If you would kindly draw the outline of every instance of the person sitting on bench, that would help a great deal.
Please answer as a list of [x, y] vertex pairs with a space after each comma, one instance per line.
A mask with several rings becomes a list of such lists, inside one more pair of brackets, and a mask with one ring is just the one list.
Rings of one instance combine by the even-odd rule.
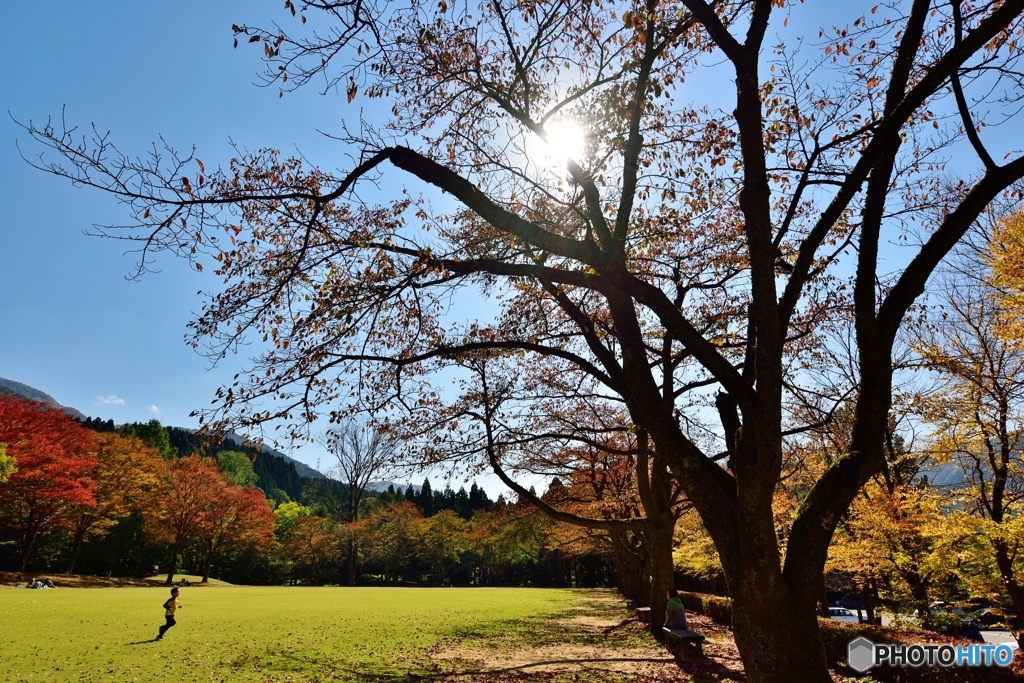
[[666, 609], [664, 627], [674, 629], [689, 630], [684, 607], [676, 589], [671, 587], [667, 592], [668, 603]]

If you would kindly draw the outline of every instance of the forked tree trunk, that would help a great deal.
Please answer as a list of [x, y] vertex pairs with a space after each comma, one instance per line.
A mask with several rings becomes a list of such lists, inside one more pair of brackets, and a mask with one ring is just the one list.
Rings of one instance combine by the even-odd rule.
[[211, 570], [213, 556], [214, 552], [211, 548], [206, 554], [203, 566], [203, 571], [201, 583], [206, 584], [208, 583]]
[[[736, 476], [738, 483], [745, 483], [746, 497], [738, 502], [735, 532], [727, 552], [720, 552], [732, 601], [733, 632], [749, 683], [832, 683], [819, 627], [817, 604], [821, 593], [823, 565], [814, 567], [815, 559], [805, 556], [785, 557], [787, 575], [783, 574], [782, 559], [772, 509], [774, 484], [764, 464], [779, 456], [770, 446], [759, 442], [760, 430], [750, 429], [740, 441]], [[718, 533], [728, 530], [723, 526]]]
[[38, 534], [40, 523], [32, 514], [30, 514], [20, 546], [21, 557], [19, 569], [20, 572], [25, 572], [36, 539]]
[[866, 615], [867, 615], [867, 622], [872, 625], [876, 624], [875, 601], [873, 588], [872, 587], [873, 579], [867, 579], [862, 587], [862, 593], [864, 598]]
[[919, 616], [921, 626], [926, 629], [930, 629], [932, 625], [932, 621], [930, 609], [930, 599], [927, 587], [915, 572], [903, 578], [908, 579], [911, 575], [914, 579], [906, 581], [910, 588], [912, 599]]
[[73, 574], [74, 567], [81, 548], [86, 530], [82, 529], [76, 531], [73, 541], [73, 545], [67, 569], [65, 573], [67, 575]]
[[172, 546], [170, 558], [169, 572], [165, 581], [165, 585], [168, 586], [172, 585], [174, 576], [176, 572], [177, 561], [180, 553], [180, 547], [176, 545]]
[[25, 540], [22, 544], [21, 553], [21, 561], [19, 567], [19, 572], [25, 572], [30, 555], [35, 540], [34, 535]]

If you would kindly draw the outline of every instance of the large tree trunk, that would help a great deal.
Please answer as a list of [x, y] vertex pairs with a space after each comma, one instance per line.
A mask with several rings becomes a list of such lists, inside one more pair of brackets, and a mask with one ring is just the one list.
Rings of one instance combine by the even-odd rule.
[[670, 515], [668, 519], [662, 519], [657, 522], [651, 519], [648, 533], [650, 550], [649, 571], [649, 601], [651, 613], [650, 630], [655, 639], [662, 643], [666, 640], [663, 629], [668, 598], [666, 594], [669, 589], [674, 587], [674, 566], [672, 552], [674, 525], [674, 517]]
[[766, 577], [752, 573], [740, 586], [731, 581], [730, 590], [733, 594], [733, 632], [749, 683], [830, 683], [831, 679], [819, 630], [814, 604], [802, 605], [793, 604], [786, 590], [778, 591]]
[[[1018, 620], [1024, 620], [1024, 589], [1017, 580], [1013, 567], [1013, 561], [1004, 542], [1000, 540], [992, 540], [996, 555], [996, 563], [1004, 583], [1009, 594]], [[1016, 635], [1019, 647], [1024, 648], [1024, 630], [1019, 630]]]
[[201, 582], [203, 584], [207, 584], [209, 580], [214, 552], [214, 548], [210, 547], [205, 555], [203, 566], [203, 570]]
[[[744, 495], [738, 499], [735, 528], [706, 522], [705, 527], [717, 526], [719, 535], [735, 534], [717, 541], [732, 599], [733, 632], [749, 683], [832, 683], [819, 628], [817, 606], [823, 580], [824, 556], [785, 557], [788, 574], [783, 575], [782, 560], [772, 508], [776, 480], [772, 475], [781, 459], [776, 440], [768, 436], [772, 430], [744, 427], [734, 460], [737, 484], [742, 486]], [[761, 423], [777, 426], [764, 419]]]

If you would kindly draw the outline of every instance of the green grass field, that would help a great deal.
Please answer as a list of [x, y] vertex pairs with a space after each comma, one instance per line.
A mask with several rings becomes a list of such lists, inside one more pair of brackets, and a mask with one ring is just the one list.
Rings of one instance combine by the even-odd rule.
[[163, 619], [162, 604], [169, 592], [164, 587], [0, 591], [0, 681], [20, 682], [107, 681], [316, 681], [355, 680], [397, 682], [437, 673], [440, 666], [431, 659], [428, 648], [453, 639], [529, 639], [532, 625], [566, 613], [579, 595], [567, 590], [499, 589], [208, 587], [182, 589], [178, 623], [160, 643], [151, 641]]

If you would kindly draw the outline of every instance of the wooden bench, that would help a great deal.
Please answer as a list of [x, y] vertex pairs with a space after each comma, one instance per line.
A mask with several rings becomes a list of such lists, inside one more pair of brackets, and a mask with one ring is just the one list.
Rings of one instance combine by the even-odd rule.
[[636, 610], [636, 618], [640, 623], [649, 624], [651, 623], [651, 607], [637, 607]]
[[684, 658], [697, 657], [703, 657], [703, 644], [705, 637], [691, 631], [680, 629], [672, 629], [668, 627], [663, 627], [667, 642], [670, 648], [674, 645], [679, 645], [681, 654]]

